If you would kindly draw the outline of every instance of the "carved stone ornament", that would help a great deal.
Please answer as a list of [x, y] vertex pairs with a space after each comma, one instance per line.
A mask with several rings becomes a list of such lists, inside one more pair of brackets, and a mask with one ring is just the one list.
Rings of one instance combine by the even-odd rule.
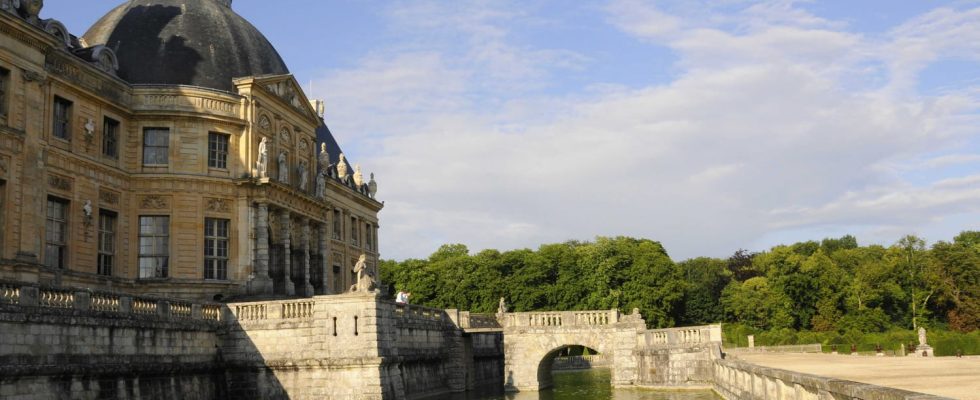
[[308, 142], [305, 140], [301, 140], [298, 146], [299, 154], [304, 155], [308, 153], [309, 147]]
[[258, 124], [261, 130], [265, 131], [269, 131], [271, 128], [271, 122], [267, 115], [262, 115], [259, 120], [259, 124]]
[[358, 163], [355, 167], [355, 172], [353, 178], [355, 184], [359, 189], [364, 183], [363, 176], [360, 165]]
[[48, 182], [49, 186], [54, 189], [67, 192], [71, 191], [72, 187], [72, 184], [70, 179], [54, 175], [50, 175]]
[[140, 207], [144, 209], [165, 209], [169, 208], [169, 202], [167, 198], [162, 196], [157, 196], [154, 195], [150, 196], [143, 197], [140, 203]]
[[346, 160], [345, 156], [342, 152], [339, 156], [339, 160], [336, 167], [338, 176], [341, 180], [344, 180], [348, 173]]
[[370, 173], [370, 180], [368, 183], [368, 189], [369, 197], [374, 198], [376, 197], [376, 195], [378, 188], [377, 182], [376, 182], [374, 177], [374, 173]]
[[114, 205], [119, 203], [120, 195], [117, 193], [105, 190], [100, 190], [99, 197], [100, 202], [105, 204]]
[[283, 127], [281, 131], [280, 132], [280, 144], [283, 146], [289, 145], [291, 137], [289, 131], [287, 127]]
[[83, 126], [83, 134], [85, 143], [90, 146], [94, 140], [95, 126], [95, 121], [91, 118], [87, 118], [85, 123]]
[[231, 210], [230, 202], [228, 200], [224, 199], [209, 198], [205, 200], [205, 208], [207, 211], [221, 213], [229, 213]]

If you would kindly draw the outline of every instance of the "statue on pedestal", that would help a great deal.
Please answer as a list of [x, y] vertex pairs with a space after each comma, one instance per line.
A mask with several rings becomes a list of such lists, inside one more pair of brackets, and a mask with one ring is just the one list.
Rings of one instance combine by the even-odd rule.
[[278, 165], [279, 169], [278, 174], [278, 180], [283, 183], [288, 183], [289, 179], [289, 173], [287, 165], [287, 155], [285, 151], [281, 151], [278, 157]]
[[342, 152], [339, 156], [339, 160], [336, 167], [338, 176], [338, 178], [343, 181], [346, 177], [348, 173], [346, 158]]
[[378, 187], [376, 182], [374, 178], [374, 173], [370, 173], [370, 180], [368, 183], [369, 197], [374, 198], [376, 197], [376, 195]]
[[326, 174], [326, 170], [316, 175], [316, 181], [315, 196], [318, 198], [323, 199], [325, 196]]
[[308, 191], [308, 183], [309, 179], [307, 162], [304, 160], [299, 163], [298, 170], [299, 174], [299, 189], [302, 191]]
[[263, 137], [259, 144], [258, 151], [258, 155], [256, 163], [256, 168], [259, 178], [268, 178], [268, 139], [265, 137]]
[[321, 143], [321, 150], [318, 156], [318, 165], [319, 169], [322, 174], [326, 174], [326, 172], [330, 165], [329, 152], [328, 154], [327, 149], [326, 143]]
[[363, 174], [362, 174], [360, 165], [359, 164], [355, 166], [355, 172], [353, 178], [355, 184], [359, 189], [364, 183], [363, 178]]

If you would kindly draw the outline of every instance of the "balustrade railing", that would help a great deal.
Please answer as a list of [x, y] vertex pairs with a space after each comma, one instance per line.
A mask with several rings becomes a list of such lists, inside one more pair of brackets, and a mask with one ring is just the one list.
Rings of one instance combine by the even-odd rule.
[[281, 304], [281, 315], [283, 319], [311, 319], [313, 316], [314, 301], [299, 301], [297, 302], [289, 302]]
[[9, 281], [0, 281], [0, 304], [10, 304], [25, 307], [33, 307], [98, 312], [108, 314], [136, 314], [168, 319], [190, 319], [222, 321], [222, 306], [218, 304], [197, 304], [192, 302], [130, 295], [126, 294], [75, 288], [55, 287]]
[[176, 318], [191, 318], [193, 314], [193, 306], [191, 303], [179, 302], [175, 302], [170, 305], [170, 311], [172, 316]]
[[397, 303], [393, 303], [395, 307], [394, 312], [395, 316], [403, 318], [436, 321], [444, 321], [445, 310], [409, 304]]
[[20, 287], [12, 284], [0, 283], [0, 304], [19, 304], [20, 300]]
[[121, 306], [120, 295], [105, 293], [93, 293], [91, 297], [91, 309], [95, 311], [108, 312], [121, 312]]
[[572, 327], [577, 326], [582, 327], [612, 325], [620, 322], [620, 316], [618, 310], [603, 310], [601, 311], [579, 311], [557, 312], [530, 312], [508, 313], [503, 315], [501, 319], [501, 324], [507, 326], [550, 327]]
[[653, 347], [660, 347], [684, 345], [708, 343], [721, 341], [721, 329], [720, 325], [703, 326], [647, 330], [643, 334], [645, 345]]
[[40, 306], [52, 308], [62, 308], [69, 309], [74, 307], [74, 291], [63, 289], [41, 288], [38, 301]]
[[268, 319], [268, 304], [261, 303], [259, 304], [250, 304], [236, 305], [234, 309], [234, 313], [239, 321], [256, 321]]

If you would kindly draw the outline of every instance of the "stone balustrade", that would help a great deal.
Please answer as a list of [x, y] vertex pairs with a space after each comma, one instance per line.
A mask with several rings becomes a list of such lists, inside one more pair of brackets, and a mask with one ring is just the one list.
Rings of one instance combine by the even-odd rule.
[[103, 313], [110, 315], [121, 315], [133, 314], [170, 319], [190, 319], [210, 321], [221, 321], [221, 305], [216, 303], [204, 304], [168, 299], [143, 296], [134, 296], [126, 294], [75, 288], [54, 287], [18, 282], [0, 281], [0, 304], [56, 310], [71, 310]]
[[413, 319], [417, 320], [442, 322], [446, 321], [445, 315], [445, 311], [441, 309], [433, 308], [410, 304], [396, 303], [390, 303], [394, 305], [394, 311], [395, 317], [405, 320], [406, 319]]
[[582, 327], [611, 325], [620, 322], [620, 315], [617, 309], [605, 311], [578, 311], [556, 312], [532, 312], [510, 313], [504, 314], [501, 319], [501, 325], [505, 327], [546, 327], [550, 328], [571, 327]]
[[702, 344], [715, 342], [721, 343], [721, 325], [708, 325], [703, 326], [649, 330], [645, 331], [642, 335], [643, 344], [647, 347], [652, 348], [662, 347], [685, 346], [695, 344]]

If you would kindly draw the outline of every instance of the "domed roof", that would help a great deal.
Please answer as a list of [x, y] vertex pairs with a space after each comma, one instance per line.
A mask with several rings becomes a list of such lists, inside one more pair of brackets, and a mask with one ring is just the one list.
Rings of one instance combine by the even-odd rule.
[[116, 52], [119, 66], [118, 76], [134, 84], [184, 84], [233, 91], [232, 79], [239, 77], [289, 73], [278, 52], [256, 28], [231, 9], [231, 0], [129, 0], [108, 13], [92, 26], [83, 37], [87, 46], [103, 44]]

